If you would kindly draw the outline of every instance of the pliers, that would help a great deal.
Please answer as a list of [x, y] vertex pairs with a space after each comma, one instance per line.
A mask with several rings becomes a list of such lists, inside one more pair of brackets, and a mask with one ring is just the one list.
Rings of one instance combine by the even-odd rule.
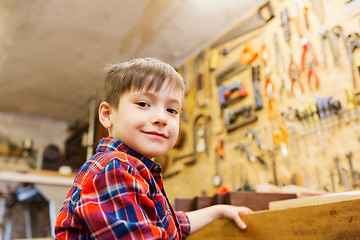
[[305, 63], [306, 53], [309, 51], [311, 55], [313, 64], [317, 64], [317, 59], [312, 47], [310, 43], [307, 38], [303, 38], [301, 41], [303, 50], [302, 55], [301, 61], [302, 65], [302, 71], [306, 70], [305, 69]]
[[308, 67], [308, 71], [307, 78], [309, 89], [312, 90], [312, 86], [311, 81], [312, 77], [314, 78], [315, 82], [315, 88], [318, 89], [319, 87], [319, 79], [317, 74], [313, 69], [313, 65], [311, 60], [309, 58], [307, 61]]
[[303, 94], [304, 90], [304, 88], [299, 78], [300, 74], [301, 73], [299, 68], [293, 59], [293, 58], [291, 55], [290, 62], [288, 72], [290, 80], [291, 80], [291, 92], [292, 96], [295, 96], [294, 89], [295, 82], [296, 83], [298, 83]]

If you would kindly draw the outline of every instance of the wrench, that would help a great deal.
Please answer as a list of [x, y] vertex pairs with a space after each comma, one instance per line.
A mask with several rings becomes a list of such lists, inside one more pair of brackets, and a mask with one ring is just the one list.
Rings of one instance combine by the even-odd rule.
[[[341, 26], [336, 26], [332, 28], [333, 37], [334, 47], [334, 57], [337, 59], [339, 59], [339, 49], [337, 44], [336, 43], [336, 42], [339, 37], [342, 41], [345, 49], [347, 52], [348, 47], [347, 46], [347, 42], [346, 37], [345, 37]], [[338, 61], [339, 66], [341, 65], [341, 61]]]
[[334, 61], [335, 66], [339, 65], [338, 64], [338, 58], [335, 57], [335, 52], [334, 48], [333, 43], [329, 36], [326, 28], [322, 26], [320, 29], [320, 32], [322, 48], [324, 64], [325, 67], [327, 67], [327, 65], [326, 58], [327, 60], [326, 54], [324, 41], [327, 40], [328, 40], [330, 48]]
[[359, 34], [357, 33], [352, 33], [354, 34], [349, 34], [347, 38], [346, 38], [349, 43], [347, 50], [348, 54], [348, 56], [350, 64], [353, 81], [353, 86], [355, 90], [356, 88], [356, 79], [355, 74], [353, 68], [353, 52], [354, 52], [356, 48], [360, 48]]

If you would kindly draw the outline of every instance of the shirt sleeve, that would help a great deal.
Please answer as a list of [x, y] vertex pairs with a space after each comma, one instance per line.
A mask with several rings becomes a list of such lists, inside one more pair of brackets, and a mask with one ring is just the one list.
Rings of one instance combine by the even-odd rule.
[[136, 178], [133, 168], [126, 164], [120, 161], [111, 161], [93, 180], [84, 186], [81, 196], [81, 200], [76, 210], [88, 227], [95, 239], [166, 239], [166, 229], [156, 226], [150, 216], [155, 217], [156, 211], [153, 202], [147, 195], [149, 187], [146, 182]]
[[181, 211], [176, 211], [176, 215], [178, 222], [179, 222], [182, 233], [182, 235], [184, 239], [188, 237], [190, 233], [190, 223], [189, 219], [186, 214], [185, 212]]

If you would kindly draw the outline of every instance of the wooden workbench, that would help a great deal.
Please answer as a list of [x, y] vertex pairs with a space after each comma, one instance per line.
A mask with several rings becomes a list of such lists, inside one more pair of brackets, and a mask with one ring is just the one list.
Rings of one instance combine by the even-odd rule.
[[320, 196], [295, 199], [275, 202], [270, 204], [270, 210], [258, 211], [243, 216], [244, 221], [247, 223], [247, 229], [243, 231], [236, 227], [232, 221], [225, 219], [215, 221], [203, 229], [191, 235], [188, 239], [193, 240], [199, 240], [203, 239], [210, 240], [214, 239], [228, 240], [226, 239], [247, 240], [290, 240], [302, 239], [311, 240], [325, 240], [340, 239], [345, 240], [356, 239], [360, 239], [360, 191], [354, 191], [345, 193], [324, 195]]

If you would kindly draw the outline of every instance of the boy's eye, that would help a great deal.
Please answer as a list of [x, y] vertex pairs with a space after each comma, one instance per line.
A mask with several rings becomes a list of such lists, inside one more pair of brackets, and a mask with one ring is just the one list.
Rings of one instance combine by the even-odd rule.
[[166, 110], [168, 111], [168, 112], [172, 114], [178, 114], [178, 111], [175, 109], [170, 108]]
[[141, 107], [149, 107], [150, 105], [148, 103], [144, 102], [137, 102], [136, 104]]

